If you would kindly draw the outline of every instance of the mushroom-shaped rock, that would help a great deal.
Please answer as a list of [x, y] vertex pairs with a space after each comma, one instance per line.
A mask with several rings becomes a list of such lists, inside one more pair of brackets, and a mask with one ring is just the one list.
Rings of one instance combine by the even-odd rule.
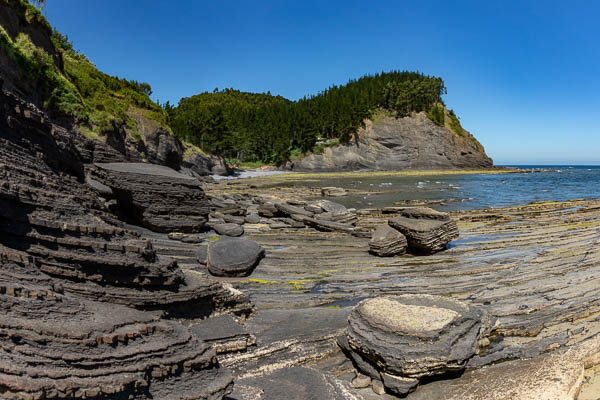
[[485, 311], [450, 298], [428, 295], [401, 295], [373, 298], [364, 300], [355, 307], [348, 318], [349, 324], [346, 337], [339, 340], [340, 345], [353, 360], [360, 371], [382, 382], [389, 392], [402, 395], [412, 391], [422, 378], [443, 373], [464, 370], [467, 361], [477, 353], [479, 348], [479, 341], [488, 335], [492, 326], [491, 320]]
[[378, 225], [372, 235], [371, 241], [369, 243], [369, 252], [374, 255], [382, 257], [386, 257], [393, 256], [405, 253], [407, 246], [407, 241], [405, 236], [401, 233], [387, 225]]
[[213, 243], [209, 244], [208, 248], [206, 261], [209, 272], [213, 275], [218, 276], [248, 276], [258, 264], [264, 256], [264, 249], [258, 244], [248, 240], [236, 238], [223, 238]]
[[243, 235], [244, 231], [243, 227], [237, 224], [233, 223], [224, 223], [220, 224], [215, 224], [211, 226], [218, 234], [233, 237], [238, 237]]
[[422, 208], [408, 208], [401, 212], [399, 216], [388, 221], [389, 225], [396, 229], [406, 236], [409, 250], [416, 253], [431, 254], [445, 249], [447, 244], [452, 240], [458, 238], [459, 234], [456, 222], [451, 219], [449, 215], [429, 208]]

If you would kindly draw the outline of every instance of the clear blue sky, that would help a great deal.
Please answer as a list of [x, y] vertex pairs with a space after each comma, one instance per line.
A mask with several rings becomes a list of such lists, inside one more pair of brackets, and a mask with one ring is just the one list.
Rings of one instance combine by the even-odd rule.
[[212, 0], [208, 1], [108, 0], [47, 0], [45, 13], [50, 22], [62, 32], [105, 73], [151, 83], [154, 92], [151, 98], [177, 103], [179, 99], [204, 91], [227, 87], [256, 92], [269, 92], [293, 99], [315, 93], [332, 84], [340, 84], [368, 73], [394, 69], [417, 70], [444, 78], [448, 91], [444, 101], [456, 111], [465, 127], [477, 137], [497, 164], [600, 164], [600, 22], [600, 1], [353, 1], [349, 0], [247, 1]]

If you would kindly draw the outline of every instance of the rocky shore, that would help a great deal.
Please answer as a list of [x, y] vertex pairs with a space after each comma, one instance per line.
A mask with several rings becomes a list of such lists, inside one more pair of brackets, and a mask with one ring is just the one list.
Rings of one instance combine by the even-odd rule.
[[335, 201], [347, 190], [316, 185], [282, 187], [252, 179], [235, 182], [208, 183], [164, 167], [143, 163], [92, 163], [77, 149], [77, 133], [53, 124], [42, 111], [4, 91], [0, 111], [0, 243], [0, 397], [8, 399], [283, 399], [384, 399], [405, 396], [409, 399], [575, 399], [580, 389], [594, 388], [594, 366], [600, 364], [600, 292], [598, 278], [600, 201], [543, 202], [505, 208], [441, 213], [418, 204], [353, 210]]

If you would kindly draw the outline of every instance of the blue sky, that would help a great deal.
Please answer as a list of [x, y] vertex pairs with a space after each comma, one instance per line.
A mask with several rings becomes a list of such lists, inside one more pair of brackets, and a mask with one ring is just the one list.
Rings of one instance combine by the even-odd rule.
[[394, 69], [417, 70], [444, 78], [448, 90], [444, 102], [457, 112], [465, 128], [477, 137], [497, 164], [600, 164], [600, 76], [600, 25], [596, 20], [600, 12], [600, 2], [592, 1], [376, 1], [328, 0], [269, 1], [218, 1], [48, 0], [44, 15], [105, 73], [151, 83], [154, 92], [151, 98], [177, 103], [179, 99], [204, 91], [227, 87], [256, 92], [269, 92], [294, 99], [369, 73]]

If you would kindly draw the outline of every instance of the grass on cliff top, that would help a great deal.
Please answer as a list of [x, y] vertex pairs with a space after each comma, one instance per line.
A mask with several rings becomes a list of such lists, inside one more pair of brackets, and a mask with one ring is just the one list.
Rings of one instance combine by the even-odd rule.
[[[4, 1], [7, 5], [13, 8], [23, 21], [29, 24], [39, 24], [48, 32], [56, 53], [63, 60], [54, 60], [53, 56], [35, 45], [23, 31], [12, 39], [4, 28], [0, 26], [0, 51], [15, 61], [24, 77], [34, 83], [43, 97], [43, 106], [54, 116], [64, 116], [71, 117], [93, 137], [109, 131], [123, 130], [129, 133], [135, 139], [141, 139], [136, 122], [128, 113], [131, 107], [143, 108], [145, 118], [156, 121], [169, 131], [166, 112], [149, 98], [152, 89], [149, 84], [111, 76], [101, 72], [82, 54], [74, 50], [73, 45], [66, 36], [51, 27], [39, 10], [24, 0]], [[57, 67], [64, 64], [63, 70]]]

